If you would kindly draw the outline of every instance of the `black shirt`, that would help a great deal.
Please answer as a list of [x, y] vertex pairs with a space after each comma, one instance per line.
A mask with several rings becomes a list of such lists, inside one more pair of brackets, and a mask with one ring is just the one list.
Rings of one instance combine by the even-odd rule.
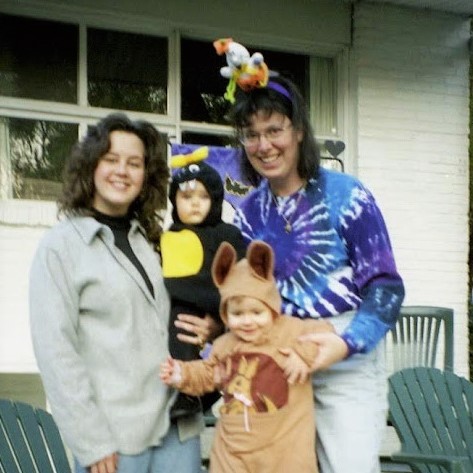
[[134, 253], [128, 239], [128, 234], [131, 227], [131, 217], [127, 215], [117, 217], [104, 214], [94, 209], [94, 218], [99, 222], [106, 225], [111, 229], [114, 236], [115, 246], [125, 254], [142, 276], [151, 294], [154, 299], [154, 292], [153, 287], [149, 278], [141, 263]]

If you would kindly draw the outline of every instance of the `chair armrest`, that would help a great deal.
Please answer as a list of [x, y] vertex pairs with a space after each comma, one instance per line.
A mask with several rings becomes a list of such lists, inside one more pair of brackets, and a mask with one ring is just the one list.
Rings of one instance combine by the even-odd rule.
[[403, 451], [392, 455], [391, 456], [392, 460], [398, 462], [410, 464], [414, 463], [433, 464], [443, 466], [451, 473], [468, 473], [465, 468], [463, 462], [469, 460], [469, 458], [465, 456], [460, 457], [456, 456], [442, 455], [430, 454], [412, 453]]

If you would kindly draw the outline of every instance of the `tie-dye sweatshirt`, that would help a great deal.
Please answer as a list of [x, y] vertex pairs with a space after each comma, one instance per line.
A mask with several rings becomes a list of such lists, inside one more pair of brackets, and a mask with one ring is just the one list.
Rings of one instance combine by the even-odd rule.
[[[264, 240], [273, 247], [275, 254], [275, 275], [283, 300], [283, 313], [302, 318], [330, 317], [355, 309], [357, 314], [342, 335], [349, 348], [349, 353], [366, 353], [373, 349], [395, 323], [404, 297], [404, 288], [402, 280], [397, 271], [390, 241], [383, 217], [371, 193], [355, 177], [321, 168], [317, 177], [309, 180], [305, 188], [290, 196], [283, 198], [274, 198], [266, 179], [245, 199], [235, 213], [234, 223], [241, 229], [244, 239], [248, 242], [255, 239]], [[288, 221], [293, 229], [289, 232], [285, 231]]]

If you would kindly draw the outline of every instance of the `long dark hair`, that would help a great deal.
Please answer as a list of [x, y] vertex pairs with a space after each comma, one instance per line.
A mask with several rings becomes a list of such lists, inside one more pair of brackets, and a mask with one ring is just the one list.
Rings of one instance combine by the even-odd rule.
[[142, 140], [145, 150], [145, 176], [142, 190], [139, 195], [130, 206], [129, 213], [139, 221], [146, 231], [150, 241], [157, 242], [162, 231], [163, 216], [161, 211], [165, 211], [167, 204], [167, 190], [169, 175], [169, 170], [167, 164], [167, 150], [165, 137], [149, 122], [142, 120], [131, 121], [124, 113], [112, 113], [101, 120], [94, 126], [90, 126], [85, 137], [74, 146], [65, 166], [62, 193], [58, 200], [59, 213], [67, 216], [78, 215], [93, 215], [92, 205], [95, 193], [94, 174], [101, 157], [110, 150], [110, 134], [114, 131], [123, 131], [133, 133]]
[[[320, 153], [308, 115], [304, 100], [297, 87], [292, 81], [281, 76], [270, 77], [270, 84], [266, 87], [256, 88], [248, 92], [237, 91], [235, 104], [231, 110], [229, 117], [237, 133], [241, 133], [242, 129], [250, 125], [251, 119], [257, 112], [262, 112], [268, 116], [275, 112], [287, 116], [296, 130], [301, 131], [303, 136], [299, 148], [298, 174], [302, 179], [309, 179], [317, 175], [320, 162]], [[258, 185], [262, 177], [253, 169], [247, 157], [243, 146], [243, 148], [242, 171], [252, 185]], [[281, 93], [279, 85], [283, 87], [283, 93]], [[273, 89], [271, 83], [276, 84]]]

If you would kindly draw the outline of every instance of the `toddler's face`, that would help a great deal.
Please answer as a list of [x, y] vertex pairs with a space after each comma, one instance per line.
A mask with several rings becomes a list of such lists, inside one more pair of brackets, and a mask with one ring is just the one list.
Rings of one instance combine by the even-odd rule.
[[271, 328], [273, 324], [273, 316], [272, 312], [268, 306], [259, 300], [251, 297], [240, 296], [230, 298], [227, 302], [226, 307], [228, 328], [239, 338], [247, 342], [258, 342]]
[[200, 181], [194, 180], [189, 182], [182, 188], [178, 188], [176, 195], [176, 205], [177, 213], [182, 223], [187, 224], [194, 225], [202, 223], [208, 215], [212, 203], [211, 198], [204, 185]]

